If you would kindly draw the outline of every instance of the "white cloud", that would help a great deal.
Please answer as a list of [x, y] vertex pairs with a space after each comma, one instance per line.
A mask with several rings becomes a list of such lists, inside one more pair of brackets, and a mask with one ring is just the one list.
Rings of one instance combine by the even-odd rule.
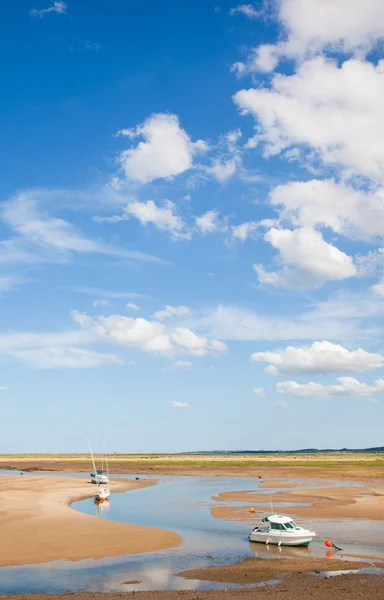
[[288, 149], [296, 147], [302, 150], [301, 160], [306, 159], [311, 163], [318, 158], [327, 165], [342, 167], [349, 174], [363, 175], [381, 181], [384, 163], [384, 148], [381, 142], [384, 135], [384, 104], [380, 101], [384, 94], [384, 61], [379, 61], [377, 65], [361, 60], [351, 59], [340, 65], [321, 56], [303, 63], [293, 75], [274, 75], [270, 88], [244, 89], [235, 94], [234, 101], [243, 114], [252, 114], [256, 121], [256, 134], [248, 143], [248, 147], [262, 145], [264, 157], [277, 155]]
[[167, 403], [172, 407], [175, 408], [189, 408], [190, 406], [190, 404], [185, 402], [175, 401], [171, 401]]
[[125, 305], [126, 307], [127, 308], [135, 311], [139, 311], [141, 308], [140, 306], [132, 302], [130, 302]]
[[244, 242], [256, 232], [260, 225], [260, 223], [256, 221], [248, 221], [250, 222], [245, 222], [239, 225], [231, 227], [232, 236], [242, 242]]
[[240, 13], [251, 19], [256, 19], [260, 17], [262, 15], [263, 11], [261, 10], [257, 10], [254, 5], [250, 4], [244, 4], [233, 8], [229, 11], [230, 15], [235, 15], [236, 13]]
[[259, 282], [273, 285], [277, 287], [293, 287], [304, 288], [317, 287], [328, 281], [345, 279], [357, 275], [357, 270], [353, 263], [352, 258], [324, 240], [321, 233], [310, 228], [302, 228], [294, 230], [272, 228], [265, 235], [264, 239], [273, 245], [280, 253], [280, 259], [283, 264], [283, 269], [278, 272], [267, 272], [262, 265], [253, 265], [259, 277]]
[[263, 388], [253, 388], [252, 390], [252, 394], [256, 396], [264, 396], [265, 393]]
[[94, 318], [78, 311], [72, 311], [72, 317], [76, 323], [105, 342], [114, 343], [139, 348], [146, 352], [159, 354], [170, 355], [177, 353], [201, 356], [208, 354], [226, 354], [227, 346], [223, 342], [198, 335], [189, 329], [179, 327], [169, 333], [162, 322], [154, 321], [149, 321], [143, 318], [134, 318], [115, 314], [107, 317], [101, 316]]
[[157, 322], [152, 322], [142, 318], [135, 318], [118, 315], [112, 315], [107, 317], [101, 316], [97, 318], [93, 319], [84, 313], [76, 311], [72, 311], [72, 316], [76, 323], [83, 327], [92, 331], [103, 340], [128, 346], [138, 347], [142, 349], [146, 352], [155, 353], [166, 353], [171, 351], [172, 345], [163, 325]]
[[108, 300], [102, 299], [98, 299], [94, 301], [93, 304], [94, 307], [102, 306], [106, 306], [110, 305], [110, 302]]
[[19, 237], [0, 242], [0, 262], [67, 262], [74, 253], [93, 253], [152, 262], [162, 262], [159, 258], [136, 251], [128, 251], [103, 242], [87, 238], [70, 223], [60, 218], [51, 217], [38, 208], [38, 202], [41, 192], [37, 190], [27, 190], [16, 195], [2, 205], [1, 216], [3, 220]]
[[288, 403], [285, 401], [277, 401], [276, 403], [275, 401], [275, 406], [282, 408], [284, 408], [288, 406]]
[[384, 236], [384, 190], [380, 189], [370, 192], [355, 189], [343, 183], [337, 183], [331, 179], [315, 180], [303, 182], [295, 181], [280, 185], [273, 189], [269, 196], [272, 205], [281, 208], [281, 219], [288, 220], [295, 226], [312, 227], [320, 226], [327, 227], [339, 234], [355, 238], [373, 238], [377, 236]]
[[60, 14], [66, 14], [67, 4], [60, 0], [55, 0], [51, 6], [47, 8], [38, 10], [37, 9], [33, 9], [30, 11], [30, 15], [38, 17], [43, 18], [45, 14], [51, 13], [54, 12]]
[[373, 285], [371, 288], [372, 291], [379, 296], [380, 296], [384, 297], [384, 279], [381, 279], [378, 283]]
[[212, 165], [207, 168], [207, 172], [213, 175], [220, 183], [224, 183], [232, 177], [236, 172], [238, 168], [239, 162], [234, 158], [226, 160], [214, 159]]
[[221, 354], [225, 354], [227, 351], [227, 347], [225, 343], [217, 340], [208, 340], [206, 336], [199, 335], [187, 328], [178, 327], [171, 335], [172, 341], [190, 354], [197, 356], [203, 356], [209, 352], [213, 352]]
[[127, 292], [108, 290], [86, 286], [77, 286], [71, 289], [75, 292], [96, 296], [103, 296], [107, 298], [116, 299], [130, 299], [128, 298], [139, 299], [146, 298], [146, 296], [142, 294], [134, 292]]
[[[354, 53], [362, 57], [374, 47], [376, 43], [384, 38], [384, 7], [381, 0], [311, 0], [275, 0], [274, 4], [278, 21], [283, 30], [280, 41], [276, 45], [266, 44], [254, 49], [247, 65], [243, 65], [243, 69], [253, 70], [273, 70], [281, 56], [301, 60], [308, 56], [312, 56], [325, 50], [347, 53]], [[232, 12], [242, 12], [250, 18], [258, 18], [263, 11], [258, 11], [251, 5], [242, 5]], [[271, 62], [269, 69], [266, 62], [263, 69], [262, 60], [257, 61], [257, 57], [267, 52], [275, 57], [275, 62]]]
[[160, 230], [170, 232], [174, 238], [183, 237], [189, 237], [185, 224], [182, 218], [175, 213], [175, 206], [173, 202], [166, 200], [163, 206], [158, 206], [154, 201], [150, 200], [146, 202], [134, 201], [125, 206], [122, 215], [115, 215], [108, 217], [94, 216], [93, 220], [97, 222], [110, 222], [114, 223], [128, 220], [132, 218], [138, 219], [142, 225], [146, 226], [151, 223]]
[[180, 360], [174, 362], [163, 370], [167, 370], [165, 371], [174, 370], [181, 370], [185, 369], [189, 370], [193, 367], [193, 363], [189, 361], [184, 361]]
[[192, 315], [192, 310], [190, 307], [182, 305], [180, 306], [174, 307], [170, 305], [166, 305], [164, 309], [155, 313], [155, 318], [159, 320], [163, 320], [167, 318], [170, 318], [174, 316], [187, 316]]
[[153, 114], [141, 125], [132, 130], [121, 130], [119, 134], [130, 138], [143, 137], [145, 141], [140, 141], [135, 148], [126, 150], [121, 153], [119, 160], [127, 178], [144, 184], [160, 178], [170, 178], [180, 174], [192, 168], [193, 164], [193, 157], [197, 152], [207, 151], [207, 145], [201, 140], [192, 142], [186, 131], [181, 128], [177, 116], [172, 114], [160, 114]]
[[195, 219], [196, 225], [201, 234], [205, 235], [213, 233], [217, 231], [221, 226], [218, 216], [218, 212], [214, 210], [210, 210]]
[[384, 393], [384, 379], [378, 379], [371, 385], [363, 383], [352, 377], [341, 377], [337, 379], [340, 384], [332, 385], [325, 385], [312, 382], [304, 384], [300, 384], [294, 381], [287, 381], [276, 384], [276, 388], [279, 393], [287, 394], [296, 397], [312, 397], [323, 398], [343, 396], [348, 397], [365, 397]]
[[41, 369], [82, 368], [86, 368], [97, 367], [103, 365], [124, 365], [123, 361], [113, 354], [106, 354], [74, 347], [50, 347], [52, 348], [28, 349], [20, 349], [12, 352], [11, 356], [36, 368]]
[[289, 346], [283, 350], [275, 352], [257, 352], [252, 354], [250, 358], [250, 362], [266, 362], [270, 365], [264, 370], [271, 374], [276, 375], [281, 373], [286, 374], [308, 374], [340, 372], [350, 373], [376, 369], [384, 366], [384, 356], [377, 354], [367, 352], [360, 348], [351, 352], [342, 346], [326, 341], [321, 342], [315, 342], [309, 347], [297, 347]]
[[372, 315], [383, 314], [384, 307], [381, 301], [381, 312], [376, 304], [372, 307], [369, 301], [354, 302], [352, 298], [345, 298], [346, 309], [344, 315], [342, 310], [344, 294], [329, 303], [320, 303], [309, 310], [298, 313], [294, 312], [282, 317], [280, 313], [265, 314], [242, 307], [227, 305], [220, 305], [207, 311], [197, 318], [194, 327], [202, 330], [211, 337], [227, 341], [274, 341], [309, 340], [326, 338], [332, 340], [342, 340], [373, 335], [370, 329], [365, 326], [360, 326], [359, 319]]

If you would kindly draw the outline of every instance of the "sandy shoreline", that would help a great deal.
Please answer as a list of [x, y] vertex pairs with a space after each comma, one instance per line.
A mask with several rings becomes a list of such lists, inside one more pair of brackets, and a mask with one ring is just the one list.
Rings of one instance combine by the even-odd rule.
[[[302, 517], [336, 519], [340, 518], [353, 519], [384, 520], [384, 488], [366, 486], [362, 487], [349, 486], [341, 487], [318, 487], [307, 489], [298, 487], [275, 493], [271, 496], [273, 502], [310, 503], [310, 506], [291, 506], [289, 510], [290, 514]], [[220, 494], [214, 499], [219, 502], [258, 502], [256, 511], [265, 513], [270, 511], [269, 499], [271, 495], [257, 491], [247, 490], [249, 491], [229, 492]], [[212, 515], [217, 518], [228, 519], [249, 519], [249, 507], [227, 506], [216, 506], [211, 509]], [[263, 486], [272, 487], [269, 482]], [[280, 483], [280, 487], [285, 487], [284, 483]], [[264, 506], [258, 503], [266, 502]]]
[[247, 558], [234, 564], [225, 565], [183, 571], [180, 575], [186, 578], [219, 582], [238, 583], [255, 583], [280, 579], [283, 574], [290, 573], [305, 573], [359, 569], [369, 567], [369, 563], [364, 561], [354, 562], [336, 559], [288, 558], [267, 559]]
[[[0, 566], [8, 566], [48, 562], [63, 559], [75, 561], [91, 558], [97, 559], [112, 556], [155, 551], [179, 545], [182, 539], [176, 534], [166, 530], [110, 521], [83, 514], [70, 507], [71, 502], [93, 496], [94, 486], [86, 480], [67, 477], [27, 476], [20, 477], [3, 475], [0, 478], [2, 494], [2, 501], [0, 511], [0, 528], [2, 540], [0, 547]], [[141, 488], [155, 484], [154, 480], [150, 481], [117, 480], [111, 487], [112, 493]]]
[[[281, 600], [297, 600], [298, 596], [306, 600], [309, 596], [311, 600], [361, 600], [365, 598], [371, 600], [383, 600], [383, 578], [372, 575], [343, 575], [326, 579], [319, 578], [309, 575], [296, 573], [284, 577], [281, 582], [275, 585], [258, 587], [254, 589], [238, 589], [202, 590], [198, 589], [178, 591], [148, 591], [105, 593], [97, 592], [85, 593], [60, 594], [60, 600], [178, 600], [257, 600], [264, 599]], [[53, 594], [42, 594], [20, 595], [11, 594], [0, 596], [0, 600], [57, 600], [58, 596]]]

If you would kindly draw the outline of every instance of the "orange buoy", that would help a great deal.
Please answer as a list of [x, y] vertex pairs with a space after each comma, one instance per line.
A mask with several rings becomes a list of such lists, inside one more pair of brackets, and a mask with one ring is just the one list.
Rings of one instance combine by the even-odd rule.
[[325, 543], [325, 546], [331, 548], [333, 545], [332, 541], [331, 541], [327, 539], [324, 543]]
[[251, 509], [250, 507], [250, 513], [254, 513], [255, 511], [256, 510], [252, 507]]

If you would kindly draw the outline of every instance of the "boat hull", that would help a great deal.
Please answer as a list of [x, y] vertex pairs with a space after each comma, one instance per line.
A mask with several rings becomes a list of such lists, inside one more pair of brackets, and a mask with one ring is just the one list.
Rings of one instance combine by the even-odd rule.
[[96, 493], [95, 496], [95, 500], [98, 502], [102, 502], [107, 499], [110, 495], [110, 490], [106, 489], [102, 489]]
[[249, 537], [250, 542], [255, 542], [267, 544], [271, 544], [281, 546], [308, 546], [313, 539], [314, 535], [304, 535], [280, 534], [275, 534], [271, 532], [252, 532]]
[[91, 482], [94, 484], [107, 484], [109, 481], [109, 479], [107, 475], [97, 475], [91, 474]]

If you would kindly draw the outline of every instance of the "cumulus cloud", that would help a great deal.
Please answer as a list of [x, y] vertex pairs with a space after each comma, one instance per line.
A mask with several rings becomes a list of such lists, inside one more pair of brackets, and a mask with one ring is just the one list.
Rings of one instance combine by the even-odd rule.
[[297, 347], [289, 346], [283, 350], [275, 352], [257, 352], [252, 354], [250, 358], [250, 362], [265, 362], [270, 364], [264, 370], [272, 375], [283, 374], [308, 374], [342, 372], [350, 373], [376, 369], [384, 366], [384, 356], [377, 354], [367, 352], [360, 348], [354, 351], [350, 351], [342, 346], [326, 341], [315, 342], [309, 347]]
[[173, 408], [189, 408], [190, 406], [190, 404], [185, 402], [175, 401], [171, 401], [167, 404]]
[[210, 210], [195, 219], [196, 225], [199, 231], [203, 235], [210, 234], [215, 232], [221, 227], [217, 210]]
[[384, 279], [381, 279], [378, 283], [373, 285], [371, 288], [372, 291], [379, 296], [380, 296], [384, 297]]
[[248, 221], [250, 222], [245, 222], [241, 224], [231, 227], [232, 236], [239, 241], [244, 242], [250, 237], [259, 229], [260, 223], [256, 221]]
[[273, 245], [279, 251], [283, 269], [278, 272], [269, 272], [261, 265], [253, 265], [260, 283], [281, 287], [305, 288], [318, 287], [327, 281], [342, 280], [356, 275], [357, 271], [352, 258], [331, 244], [325, 241], [321, 233], [310, 228], [301, 228], [293, 230], [272, 228], [265, 235], [265, 240]]
[[280, 154], [289, 149], [298, 149], [300, 159], [312, 162], [318, 158], [326, 165], [341, 167], [347, 174], [363, 175], [381, 182], [384, 163], [384, 149], [381, 143], [384, 133], [384, 105], [380, 100], [384, 93], [384, 61], [380, 61], [375, 65], [370, 62], [354, 59], [348, 60], [339, 66], [337, 62], [321, 56], [303, 63], [293, 75], [275, 75], [272, 80], [271, 87], [261, 87], [241, 90], [235, 94], [234, 100], [242, 114], [252, 114], [256, 122], [256, 135], [248, 141], [248, 147], [261, 146], [266, 157]]
[[313, 382], [302, 384], [292, 381], [285, 381], [276, 384], [276, 388], [279, 393], [285, 394], [296, 397], [313, 397], [317, 398], [342, 397], [365, 397], [384, 393], [384, 379], [378, 379], [371, 385], [363, 383], [352, 377], [341, 377], [337, 379], [340, 384], [330, 385], [325, 385]]
[[379, 236], [384, 236], [384, 190], [380, 188], [371, 192], [357, 189], [344, 183], [338, 183], [331, 179], [320, 180], [316, 179], [304, 182], [294, 181], [275, 187], [269, 194], [270, 203], [281, 210], [281, 219], [290, 221], [294, 226], [313, 227], [327, 227], [339, 234], [354, 238], [370, 239]]
[[133, 139], [139, 137], [144, 139], [133, 148], [125, 150], [120, 154], [119, 161], [128, 179], [144, 184], [160, 178], [170, 178], [180, 174], [192, 168], [194, 155], [199, 152], [207, 151], [207, 145], [201, 139], [193, 143], [186, 131], [180, 127], [179, 119], [176, 115], [159, 113], [151, 116], [145, 122], [134, 129], [123, 129], [118, 134]]
[[105, 365], [122, 365], [125, 363], [116, 356], [112, 354], [101, 353], [74, 347], [50, 347], [52, 348], [28, 349], [24, 349], [14, 350], [11, 354], [13, 357], [26, 363], [35, 368], [42, 369], [83, 368], [90, 368]]
[[[384, 38], [384, 7], [381, 0], [328, 0], [275, 0], [273, 3], [277, 20], [282, 29], [281, 40], [274, 45], [270, 44], [262, 45], [254, 49], [248, 61], [247, 65], [243, 65], [243, 69], [272, 71], [281, 57], [285, 57], [302, 60], [306, 57], [329, 50], [333, 52], [353, 53], [363, 57], [374, 47], [376, 43]], [[262, 12], [257, 10], [254, 5], [241, 5], [232, 12], [241, 12], [250, 18], [258, 18]], [[274, 60], [269, 65], [259, 57], [267, 53], [274, 56]]]
[[155, 313], [155, 319], [162, 320], [176, 316], [187, 316], [192, 315], [192, 310], [190, 307], [182, 305], [180, 306], [174, 307], [170, 305], [166, 305], [164, 309]]
[[210, 351], [215, 353], [224, 354], [227, 352], [227, 347], [225, 343], [217, 340], [208, 340], [206, 336], [199, 335], [187, 328], [178, 327], [171, 335], [172, 341], [190, 354], [197, 356], [203, 356]]
[[197, 356], [204, 356], [208, 354], [225, 354], [227, 350], [227, 345], [218, 340], [208, 338], [197, 334], [187, 328], [178, 327], [174, 331], [168, 332], [164, 324], [157, 321], [151, 321], [141, 318], [126, 317], [118, 314], [93, 318], [84, 313], [77, 311], [72, 311], [72, 317], [76, 323], [86, 330], [90, 331], [102, 341], [141, 349], [145, 352], [168, 355], [176, 353], [187, 354]]
[[47, 8], [41, 9], [33, 9], [30, 11], [30, 15], [42, 18], [47, 14], [51, 13], [66, 14], [67, 4], [60, 0], [55, 0], [51, 6]]
[[163, 325], [157, 322], [152, 322], [142, 318], [133, 318], [115, 314], [107, 317], [101, 316], [94, 319], [83, 313], [76, 311], [72, 311], [72, 316], [75, 322], [81, 326], [92, 331], [103, 340], [128, 346], [140, 348], [146, 352], [155, 353], [166, 353], [171, 351], [172, 345]]
[[135, 217], [144, 227], [152, 223], [157, 229], [171, 233], [173, 238], [184, 237], [188, 237], [188, 233], [186, 229], [186, 225], [181, 217], [176, 214], [176, 208], [174, 203], [168, 200], [164, 201], [163, 206], [159, 206], [154, 201], [150, 200], [146, 202], [135, 201], [131, 202], [125, 206], [121, 215], [116, 215], [105, 217], [96, 216], [92, 219], [97, 222], [108, 222], [115, 223], [128, 220]]

